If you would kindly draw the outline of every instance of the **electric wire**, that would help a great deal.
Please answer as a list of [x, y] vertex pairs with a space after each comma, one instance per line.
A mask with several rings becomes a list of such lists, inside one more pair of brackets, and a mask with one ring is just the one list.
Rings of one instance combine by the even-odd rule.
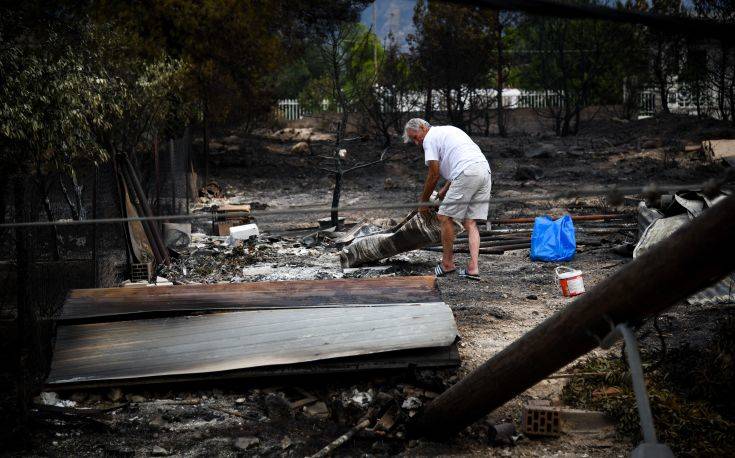
[[[584, 197], [603, 196], [613, 203], [619, 202], [625, 195], [641, 195], [648, 197], [685, 189], [704, 189], [706, 193], [716, 194], [734, 173], [730, 168], [723, 178], [688, 184], [670, 184], [660, 185], [652, 182], [644, 186], [608, 186], [566, 189], [545, 194], [513, 197], [497, 197], [488, 199], [462, 200], [455, 201], [456, 204], [465, 204], [488, 203], [492, 206], [507, 203], [562, 200]], [[320, 205], [277, 208], [262, 210], [252, 210], [248, 212], [227, 212], [227, 217], [243, 217], [266, 218], [279, 215], [340, 212], [345, 213], [360, 211], [414, 209], [425, 206], [438, 206], [438, 201], [432, 202], [383, 203], [355, 206], [347, 206], [335, 207]], [[30, 227], [68, 226], [98, 224], [109, 224], [146, 221], [162, 221], [169, 222], [180, 221], [209, 220], [215, 217], [216, 208], [199, 214], [188, 214], [103, 218], [79, 220], [25, 221], [0, 224], [0, 229]]]

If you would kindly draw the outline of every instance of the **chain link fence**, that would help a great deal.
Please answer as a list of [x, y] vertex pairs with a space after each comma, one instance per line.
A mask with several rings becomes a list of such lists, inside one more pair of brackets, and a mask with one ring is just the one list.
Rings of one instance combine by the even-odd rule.
[[[0, 387], [0, 408], [4, 413], [0, 426], [1, 433], [12, 435], [24, 421], [25, 407], [30, 398], [41, 389], [48, 369], [54, 336], [54, 319], [59, 314], [64, 300], [71, 289], [115, 286], [129, 276], [131, 258], [125, 223], [9, 228], [0, 228]], [[1, 222], [71, 220], [80, 212], [88, 219], [116, 218], [122, 216], [121, 191], [113, 162], [109, 161], [96, 166], [80, 167], [76, 170], [83, 212], [74, 206], [75, 198], [66, 194], [73, 189], [68, 176], [52, 173], [47, 175], [29, 174], [10, 176], [2, 183]], [[192, 152], [192, 136], [188, 128], [181, 137], [151, 145], [150, 151], [141, 151], [130, 157], [146, 193], [151, 207], [156, 215], [188, 214], [189, 203], [196, 194], [197, 185]]]

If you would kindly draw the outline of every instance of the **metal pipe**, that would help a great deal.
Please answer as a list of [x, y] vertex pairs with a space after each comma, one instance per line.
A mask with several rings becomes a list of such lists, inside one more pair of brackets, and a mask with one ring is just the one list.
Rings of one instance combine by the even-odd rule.
[[623, 336], [625, 341], [625, 349], [629, 365], [631, 372], [634, 391], [636, 397], [644, 441], [648, 443], [656, 443], [657, 441], [653, 419], [645, 384], [640, 356], [635, 336], [627, 326], [621, 324], [617, 327]]
[[735, 231], [735, 196], [728, 196], [639, 257], [572, 302], [563, 310], [550, 317], [487, 361], [438, 397], [408, 424], [408, 432], [412, 437], [425, 436], [436, 438], [447, 438], [494, 410], [551, 374], [598, 346], [601, 337], [609, 333], [609, 323], [638, 322], [657, 314], [735, 270], [735, 245], [732, 241], [732, 235]]
[[636, 338], [632, 331], [624, 324], [618, 324], [613, 333], [616, 335], [622, 335], [625, 345], [624, 345], [629, 367], [631, 372], [632, 383], [636, 399], [644, 442], [651, 444], [657, 443], [654, 423], [646, 388], [642, 365]]

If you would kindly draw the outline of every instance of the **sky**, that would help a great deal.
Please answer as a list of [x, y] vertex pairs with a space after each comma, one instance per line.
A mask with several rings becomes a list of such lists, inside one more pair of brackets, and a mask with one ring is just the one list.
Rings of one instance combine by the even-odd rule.
[[370, 27], [372, 24], [373, 7], [375, 7], [376, 21], [374, 31], [383, 43], [390, 32], [394, 34], [397, 40], [401, 45], [406, 46], [406, 36], [413, 31], [412, 17], [416, 0], [376, 0], [373, 4], [368, 6], [362, 13], [361, 18], [361, 22]]
[[[374, 4], [376, 15], [376, 23], [374, 31], [379, 38], [384, 42], [389, 32], [393, 32], [397, 40], [403, 47], [407, 47], [406, 40], [406, 36], [413, 31], [412, 15], [416, 0], [376, 0], [373, 4], [368, 6], [362, 13], [360, 21], [369, 27], [372, 25], [372, 13]], [[685, 7], [691, 7], [691, 0], [683, 0], [682, 3]], [[612, 0], [608, 3], [614, 3]]]

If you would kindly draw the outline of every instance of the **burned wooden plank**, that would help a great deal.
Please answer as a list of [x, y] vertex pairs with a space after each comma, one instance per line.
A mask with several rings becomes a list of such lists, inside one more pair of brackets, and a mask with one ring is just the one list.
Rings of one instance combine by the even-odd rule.
[[281, 308], [324, 307], [335, 306], [435, 302], [441, 301], [434, 276], [414, 277], [393, 277], [369, 279], [346, 279], [201, 285], [183, 285], [149, 288], [107, 288], [72, 290], [67, 297], [59, 323], [111, 321], [115, 319], [130, 319], [140, 316], [163, 316], [203, 311], [208, 312]]
[[396, 305], [385, 307], [300, 308], [288, 309], [254, 310], [191, 316], [59, 326], [55, 350], [47, 383], [53, 384], [185, 375], [290, 364], [344, 357], [410, 349], [448, 346], [456, 339], [457, 330], [451, 310], [444, 302], [431, 302], [413, 305]]

